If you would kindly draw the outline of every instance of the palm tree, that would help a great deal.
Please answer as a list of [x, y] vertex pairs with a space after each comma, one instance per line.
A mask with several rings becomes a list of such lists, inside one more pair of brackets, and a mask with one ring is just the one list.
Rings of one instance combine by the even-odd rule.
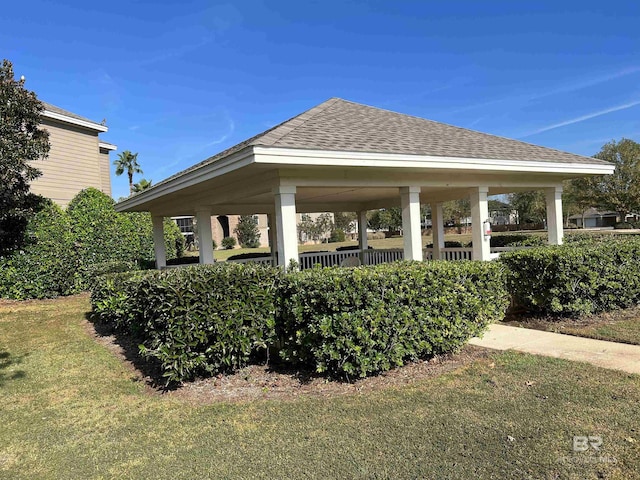
[[118, 155], [118, 159], [113, 162], [116, 167], [115, 175], [122, 175], [126, 171], [128, 175], [130, 191], [130, 195], [134, 193], [133, 175], [136, 173], [142, 174], [143, 172], [137, 161], [138, 152], [134, 154], [127, 150]]
[[134, 193], [138, 193], [143, 191], [151, 187], [152, 184], [152, 180], [147, 180], [143, 178], [140, 181], [133, 185], [133, 191]]

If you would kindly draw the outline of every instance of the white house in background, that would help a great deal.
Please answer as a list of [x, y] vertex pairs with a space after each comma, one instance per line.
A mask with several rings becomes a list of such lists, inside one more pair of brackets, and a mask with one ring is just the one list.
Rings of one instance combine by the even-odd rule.
[[[195, 215], [200, 223], [210, 226], [212, 215], [269, 214], [272, 250], [282, 266], [299, 259], [296, 214], [327, 211], [358, 211], [360, 248], [367, 248], [366, 212], [371, 209], [401, 206], [404, 237], [404, 259], [423, 260], [420, 203], [431, 203], [434, 238], [434, 258], [440, 258], [444, 243], [443, 232], [442, 201], [470, 198], [473, 229], [473, 259], [490, 260], [490, 239], [483, 234], [483, 226], [489, 217], [487, 196], [543, 188], [546, 193], [548, 233], [550, 244], [562, 243], [562, 181], [572, 178], [613, 173], [615, 167], [607, 162], [376, 108], [333, 98], [303, 113], [191, 167], [116, 205], [117, 211], [150, 211], [154, 219], [157, 267], [164, 266], [166, 257], [162, 237], [162, 216]], [[211, 228], [198, 229], [201, 263], [213, 263]]]
[[[616, 223], [621, 222], [620, 216], [617, 212], [607, 211], [602, 211], [595, 208], [590, 208], [583, 213], [570, 216], [568, 218], [569, 223], [575, 225], [579, 228], [592, 228], [611, 227], [615, 226]], [[637, 222], [640, 218], [640, 214], [630, 214], [625, 217], [625, 222]], [[584, 227], [583, 226], [583, 218], [584, 220]]]

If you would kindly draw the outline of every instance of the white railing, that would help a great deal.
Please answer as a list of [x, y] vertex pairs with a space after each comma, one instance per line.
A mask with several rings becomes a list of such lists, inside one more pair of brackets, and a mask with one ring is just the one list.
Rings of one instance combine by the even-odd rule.
[[266, 256], [250, 258], [226, 260], [235, 263], [243, 263], [241, 264], [250, 263], [256, 263], [272, 265], [272, 257], [269, 255]]
[[404, 258], [404, 251], [401, 249], [380, 249], [370, 250], [368, 249], [364, 251], [364, 265], [375, 265], [383, 263], [388, 263], [403, 260]]
[[343, 251], [327, 251], [319, 252], [301, 253], [299, 256], [301, 269], [305, 269], [312, 268], [317, 265], [324, 267], [328, 267], [340, 265], [344, 260], [350, 257], [360, 257], [360, 250], [345, 250]]
[[[462, 247], [457, 247], [455, 248], [449, 247], [441, 249], [441, 259], [446, 260], [452, 261], [465, 260], [472, 260], [472, 248]], [[433, 248], [427, 248], [423, 250], [423, 256], [424, 260], [433, 260]]]

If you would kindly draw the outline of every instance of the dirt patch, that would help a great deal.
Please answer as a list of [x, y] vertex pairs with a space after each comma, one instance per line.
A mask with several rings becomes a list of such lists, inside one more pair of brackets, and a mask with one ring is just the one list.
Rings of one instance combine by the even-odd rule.
[[163, 395], [199, 404], [219, 402], [236, 402], [279, 399], [286, 400], [304, 397], [328, 397], [358, 394], [411, 384], [416, 381], [441, 375], [486, 357], [490, 354], [490, 350], [468, 345], [458, 353], [438, 356], [425, 361], [416, 361], [376, 376], [350, 382], [335, 380], [312, 371], [284, 369], [277, 366], [259, 365], [250, 365], [235, 373], [197, 380], [182, 384], [171, 390], [166, 390], [161, 383], [161, 376], [157, 366], [141, 357], [138, 352], [137, 344], [121, 336], [116, 337], [113, 333], [86, 319], [84, 326], [88, 334], [119, 358], [132, 373], [132, 379], [145, 383], [150, 394]]

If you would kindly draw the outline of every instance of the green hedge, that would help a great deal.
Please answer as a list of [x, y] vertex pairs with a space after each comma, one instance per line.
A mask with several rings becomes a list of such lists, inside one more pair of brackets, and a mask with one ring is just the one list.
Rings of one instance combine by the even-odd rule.
[[28, 224], [25, 237], [25, 243], [21, 250], [16, 251], [5, 257], [0, 257], [0, 297], [14, 299], [49, 298], [76, 292], [74, 274], [78, 261], [75, 249], [70, 223], [64, 211], [49, 201], [40, 212], [36, 214]]
[[640, 240], [617, 239], [606, 243], [572, 244], [554, 247], [536, 248], [512, 252], [501, 255], [500, 260], [508, 268], [508, 288], [516, 304], [530, 311], [543, 314], [584, 315], [636, 305], [640, 300]]
[[301, 363], [338, 376], [362, 377], [401, 365], [408, 360], [457, 350], [470, 338], [482, 332], [490, 322], [502, 319], [507, 303], [502, 265], [486, 262], [435, 262], [419, 263], [403, 262], [372, 267], [315, 269], [289, 274], [284, 277], [279, 297], [280, 317], [277, 328], [282, 344], [281, 356], [287, 361]]
[[462, 346], [469, 338], [482, 332], [489, 322], [501, 319], [507, 304], [502, 267], [494, 263], [466, 262], [409, 263], [405, 262], [374, 267], [319, 269], [284, 274], [282, 269], [255, 264], [222, 263], [214, 265], [188, 267], [158, 272], [109, 274], [99, 278], [92, 293], [93, 312], [100, 320], [139, 337], [144, 355], [158, 359], [167, 381], [182, 381], [198, 376], [238, 369], [247, 364], [252, 356], [268, 352], [269, 347], [279, 346], [284, 362], [298, 363], [339, 376], [362, 376], [386, 370], [413, 358], [453, 351]]
[[[82, 191], [71, 201], [66, 212], [48, 200], [41, 209], [28, 223], [24, 247], [0, 258], [0, 297], [16, 299], [47, 298], [76, 293], [92, 287], [93, 280], [104, 273], [117, 272], [154, 266], [151, 216], [147, 213], [124, 214], [115, 212], [113, 199], [93, 187]], [[169, 219], [165, 219], [165, 240], [168, 258], [173, 259], [183, 253], [184, 240], [177, 225]]]
[[221, 264], [186, 267], [146, 275], [140, 281], [136, 295], [136, 306], [133, 316], [144, 336], [143, 349], [144, 354], [158, 359], [168, 381], [179, 381], [202, 375], [237, 369], [245, 366], [252, 355], [266, 352], [274, 339], [276, 287], [281, 273], [281, 269], [254, 264], [219, 263]]

